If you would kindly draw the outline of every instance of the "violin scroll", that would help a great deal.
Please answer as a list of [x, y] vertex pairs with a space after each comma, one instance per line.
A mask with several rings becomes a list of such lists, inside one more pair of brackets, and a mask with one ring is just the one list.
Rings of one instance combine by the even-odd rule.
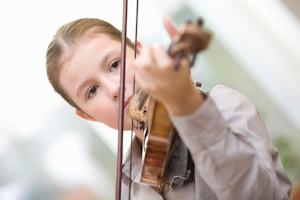
[[197, 53], [198, 53], [206, 49], [207, 49], [208, 46], [212, 37], [212, 34], [206, 30], [205, 30], [203, 26], [204, 22], [202, 18], [200, 18], [194, 21], [190, 21], [190, 20], [186, 22], [183, 28], [179, 33], [174, 39], [170, 45], [168, 50], [168, 54], [173, 58], [180, 57], [180, 58], [185, 57], [191, 55], [192, 59], [191, 66], [193, 66], [194, 61]]

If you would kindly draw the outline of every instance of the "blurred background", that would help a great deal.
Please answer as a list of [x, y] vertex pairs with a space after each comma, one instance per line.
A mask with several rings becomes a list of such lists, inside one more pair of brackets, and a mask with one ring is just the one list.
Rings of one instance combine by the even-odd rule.
[[[53, 90], [47, 80], [45, 66], [45, 55], [47, 46], [58, 27], [67, 22], [82, 17], [94, 17], [107, 20], [120, 29], [122, 21], [122, 0], [112, 0], [108, 1], [98, 0], [73, 1], [69, 0], [60, 1], [56, 0], [47, 1], [29, 0], [12, 0], [8, 1], [0, 1], [0, 22], [1, 26], [0, 39], [0, 92], [0, 200], [72, 200], [113, 199], [117, 132], [99, 124], [84, 121], [75, 116], [73, 111]], [[217, 84], [227, 85], [245, 94], [256, 106], [266, 124], [274, 144], [280, 152], [283, 163], [288, 175], [293, 182], [300, 180], [300, 108], [299, 104], [300, 100], [300, 44], [300, 2], [296, 0], [233, 0], [225, 1], [209, 0], [149, 0], [140, 2], [138, 39], [147, 45], [157, 42], [167, 46], [169, 41], [162, 24], [163, 17], [169, 16], [178, 26], [187, 20], [202, 16], [205, 20], [206, 26], [214, 35], [210, 48], [199, 56], [192, 73], [194, 79], [202, 82], [204, 91], [208, 91]], [[134, 38], [135, 2], [129, 1], [129, 37]], [[124, 148], [128, 148], [128, 141]]]

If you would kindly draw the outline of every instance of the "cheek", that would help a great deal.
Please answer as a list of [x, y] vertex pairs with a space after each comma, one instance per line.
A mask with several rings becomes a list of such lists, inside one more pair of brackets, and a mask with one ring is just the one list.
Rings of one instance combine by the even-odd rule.
[[98, 101], [97, 104], [95, 104], [89, 108], [90, 112], [92, 117], [98, 121], [103, 123], [113, 128], [117, 127], [118, 120], [118, 109], [116, 105], [113, 105], [106, 102], [102, 102]]

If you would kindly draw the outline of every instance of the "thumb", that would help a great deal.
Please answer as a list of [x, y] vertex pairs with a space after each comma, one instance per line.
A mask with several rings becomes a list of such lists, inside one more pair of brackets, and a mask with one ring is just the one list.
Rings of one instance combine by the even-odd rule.
[[165, 19], [164, 17], [164, 25], [167, 32], [170, 38], [172, 39], [176, 36], [178, 35], [178, 31], [174, 24], [172, 23], [170, 19], [166, 17]]

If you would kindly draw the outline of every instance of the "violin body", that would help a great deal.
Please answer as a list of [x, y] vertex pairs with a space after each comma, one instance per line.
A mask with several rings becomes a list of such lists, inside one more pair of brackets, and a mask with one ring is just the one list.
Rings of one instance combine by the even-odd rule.
[[[170, 148], [172, 144], [174, 131], [172, 124], [170, 120], [167, 112], [163, 104], [151, 98], [148, 99], [146, 104], [143, 108], [141, 113], [135, 109], [138, 107], [134, 104], [134, 99], [138, 98], [138, 94], [133, 97], [133, 100], [130, 106], [130, 110], [131, 116], [135, 122], [136, 126], [133, 129], [138, 131], [142, 129], [144, 130], [144, 140], [142, 150], [142, 163], [141, 182], [152, 186], [160, 190], [164, 183], [164, 174], [168, 161]], [[143, 127], [143, 123], [147, 125], [147, 127]]]
[[290, 198], [292, 200], [300, 200], [300, 183], [299, 183], [293, 187]]

